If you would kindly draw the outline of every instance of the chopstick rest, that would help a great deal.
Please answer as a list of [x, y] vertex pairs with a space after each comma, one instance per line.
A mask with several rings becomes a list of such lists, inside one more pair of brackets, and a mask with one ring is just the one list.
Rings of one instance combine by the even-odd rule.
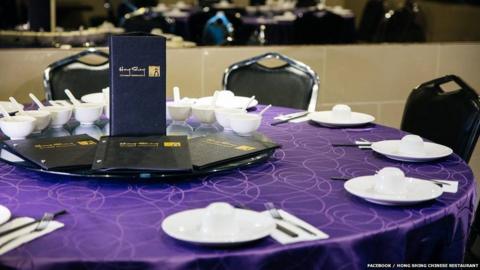
[[[278, 209], [283, 218], [291, 222], [288, 222], [280, 220], [273, 220], [278, 224], [284, 227], [298, 235], [297, 237], [291, 237], [286, 234], [280, 230], [276, 229], [271, 233], [271, 237], [281, 244], [287, 244], [306, 241], [311, 241], [315, 240], [328, 239], [329, 235], [319, 230], [313, 226], [308, 223], [281, 209]], [[308, 229], [316, 234], [316, 236], [309, 234], [295, 226], [289, 223], [292, 222]], [[261, 212], [265, 215], [270, 216], [270, 214], [268, 210]]]
[[[0, 246], [14, 238], [18, 237], [18, 238], [7, 244], [0, 249], [0, 256], [24, 244], [42, 236], [52, 232], [64, 226], [64, 224], [57, 221], [53, 220], [49, 222], [46, 228], [40, 231], [32, 232], [38, 224], [34, 223], [26, 227], [14, 232], [8, 234], [0, 238]], [[30, 222], [34, 221], [34, 219], [29, 217], [21, 217], [13, 220], [3, 225], [0, 230], [0, 233], [7, 230], [14, 228], [19, 227]]]

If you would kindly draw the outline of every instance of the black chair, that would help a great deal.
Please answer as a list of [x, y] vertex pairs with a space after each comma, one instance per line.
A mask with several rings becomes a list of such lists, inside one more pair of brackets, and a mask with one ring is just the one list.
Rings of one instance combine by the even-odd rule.
[[215, 15], [215, 11], [209, 8], [206, 8], [199, 10], [191, 14], [188, 19], [188, 23], [189, 34], [187, 38], [187, 39], [196, 43], [200, 45], [202, 45], [203, 39], [203, 31], [207, 22], [211, 17]]
[[295, 35], [295, 43], [300, 44], [333, 44], [352, 43], [355, 41], [356, 37], [354, 22], [354, 18], [341, 16], [327, 9], [320, 10], [308, 11], [297, 17], [294, 23]]
[[166, 18], [161, 14], [155, 11], [151, 8], [140, 8], [132, 12], [124, 15], [124, 16], [120, 23], [120, 27], [124, 28], [126, 32], [141, 32], [150, 33], [153, 29], [157, 28], [162, 30], [163, 32], [172, 33], [174, 28], [174, 25], [168, 22]]
[[[90, 93], [99, 92], [104, 88], [109, 86], [109, 55], [106, 53], [92, 48], [53, 63], [46, 68], [44, 72], [44, 84], [47, 100], [68, 99], [64, 92], [65, 89], [70, 89], [77, 98]], [[80, 59], [89, 55], [95, 55], [105, 59], [106, 60], [98, 64], [92, 64], [84, 62]]]
[[364, 9], [362, 15], [359, 26], [358, 33], [359, 40], [363, 41], [372, 42], [380, 24], [382, 21], [385, 15], [384, 5], [383, 0], [369, 0], [366, 4]]
[[[319, 85], [319, 79], [316, 73], [308, 66], [278, 53], [270, 52], [231, 65], [225, 72], [223, 76], [223, 87], [232, 91], [237, 95], [244, 96], [250, 96], [255, 95], [257, 100], [261, 103], [313, 111], [315, 111]], [[260, 61], [275, 58], [286, 63], [278, 67], [270, 68], [259, 63]]]
[[[480, 102], [478, 94], [460, 78], [454, 75], [448, 75], [422, 84], [414, 89], [408, 98], [403, 115], [401, 126], [402, 130], [421, 136], [434, 142], [448, 146], [457, 154], [467, 162], [468, 162], [475, 147], [480, 131]], [[440, 86], [449, 82], [454, 82], [461, 88], [454, 91], [444, 92]]]
[[407, 0], [404, 6], [398, 10], [390, 10], [385, 13], [373, 38], [373, 42], [425, 42], [426, 38], [424, 17], [417, 3], [412, 0]]

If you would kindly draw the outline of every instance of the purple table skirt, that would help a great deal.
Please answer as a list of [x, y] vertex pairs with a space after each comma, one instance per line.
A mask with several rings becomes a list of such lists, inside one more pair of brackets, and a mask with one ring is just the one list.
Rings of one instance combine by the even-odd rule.
[[[0, 257], [0, 268], [45, 269], [364, 269], [368, 263], [457, 263], [462, 261], [466, 241], [476, 202], [474, 177], [471, 170], [456, 154], [437, 162], [417, 164], [392, 161], [370, 151], [353, 148], [332, 148], [329, 143], [352, 141], [361, 138], [373, 141], [400, 138], [404, 133], [398, 130], [378, 125], [357, 129], [333, 129], [320, 127], [311, 123], [286, 124], [273, 127], [268, 125], [278, 113], [289, 113], [294, 110], [276, 107], [267, 112], [260, 130], [283, 146], [268, 163], [199, 178], [172, 182], [155, 181], [139, 183], [132, 181], [87, 180], [81, 178], [52, 176], [32, 172], [0, 162], [0, 203], [8, 207], [15, 216], [39, 216], [45, 211], [68, 210], [70, 214], [58, 218], [66, 227], [44, 237], [31, 242]], [[179, 211], [205, 206], [214, 201], [226, 201], [234, 204], [243, 203], [254, 209], [263, 210], [263, 203], [269, 201], [307, 221], [330, 235], [330, 239], [286, 245], [282, 245], [269, 238], [236, 248], [209, 248], [182, 243], [167, 236], [161, 229], [161, 222], [166, 216]], [[370, 174], [385, 166], [395, 166], [404, 170], [408, 176], [423, 178], [452, 179], [459, 181], [459, 192], [443, 194], [438, 200], [407, 207], [389, 207], [372, 204], [349, 194], [343, 189], [343, 182], [328, 180], [333, 176], [358, 176]]]

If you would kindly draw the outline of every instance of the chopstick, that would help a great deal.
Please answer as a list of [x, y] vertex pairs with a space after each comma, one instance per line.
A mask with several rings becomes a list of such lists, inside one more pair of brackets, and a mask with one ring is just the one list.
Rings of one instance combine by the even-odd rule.
[[333, 143], [335, 144], [331, 144], [331, 146], [336, 147], [354, 147], [367, 146], [371, 146], [371, 144], [365, 144], [367, 143], [363, 144], [339, 144]]
[[[346, 181], [350, 180], [350, 179], [354, 177], [349, 178], [347, 177], [330, 177], [331, 180]], [[445, 185], [449, 186], [450, 184], [451, 183], [447, 183], [439, 181], [433, 180], [429, 180], [435, 184], [440, 185], [440, 186]]]
[[350, 179], [352, 178], [342, 177], [330, 177], [331, 181], [332, 180], [346, 181]]
[[361, 145], [353, 144], [331, 144], [332, 147], [357, 147]]
[[297, 116], [292, 117], [282, 120], [277, 121], [270, 124], [271, 126], [275, 126], [281, 124], [289, 122], [291, 120], [297, 119], [305, 116], [309, 113], [308, 112], [304, 112], [304, 113]]

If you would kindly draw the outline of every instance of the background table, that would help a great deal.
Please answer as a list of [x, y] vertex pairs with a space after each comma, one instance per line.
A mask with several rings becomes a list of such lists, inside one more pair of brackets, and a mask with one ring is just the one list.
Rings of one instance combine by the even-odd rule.
[[[40, 216], [45, 211], [68, 210], [69, 214], [58, 219], [66, 224], [62, 229], [10, 252], [0, 257], [0, 267], [74, 269], [330, 269], [364, 269], [367, 263], [390, 263], [461, 262], [469, 226], [471, 222], [475, 204], [475, 184], [471, 170], [458, 156], [453, 155], [438, 162], [417, 164], [392, 161], [370, 151], [353, 148], [332, 148], [329, 143], [351, 141], [362, 138], [372, 141], [401, 138], [404, 132], [376, 124], [358, 129], [333, 129], [321, 127], [311, 123], [286, 124], [273, 127], [268, 125], [276, 114], [293, 112], [293, 110], [276, 107], [267, 112], [260, 130], [283, 146], [268, 163], [200, 178], [164, 182], [151, 180], [142, 183], [107, 180], [87, 180], [80, 178], [52, 176], [30, 172], [0, 162], [0, 204], [6, 205], [17, 216]], [[284, 246], [269, 238], [237, 248], [209, 248], [186, 244], [168, 237], [160, 228], [162, 220], [167, 216], [178, 211], [205, 206], [214, 201], [226, 201], [234, 204], [243, 203], [257, 210], [263, 210], [263, 203], [269, 201], [307, 221], [330, 235], [330, 239], [299, 243]], [[370, 174], [385, 166], [396, 166], [404, 170], [408, 176], [424, 178], [453, 179], [459, 181], [459, 192], [444, 194], [437, 200], [408, 207], [389, 207], [372, 204], [349, 194], [343, 189], [343, 182], [329, 180], [333, 176], [358, 176]]]

